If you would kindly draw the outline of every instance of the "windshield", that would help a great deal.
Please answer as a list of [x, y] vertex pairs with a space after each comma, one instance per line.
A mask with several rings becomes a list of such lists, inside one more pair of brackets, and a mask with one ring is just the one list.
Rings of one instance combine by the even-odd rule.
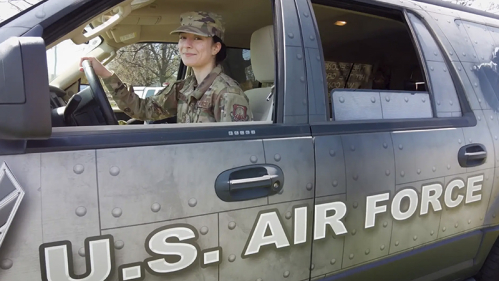
[[0, 0], [0, 24], [8, 19], [9, 19], [15, 16], [25, 10], [42, 2], [44, 2], [47, 0]]

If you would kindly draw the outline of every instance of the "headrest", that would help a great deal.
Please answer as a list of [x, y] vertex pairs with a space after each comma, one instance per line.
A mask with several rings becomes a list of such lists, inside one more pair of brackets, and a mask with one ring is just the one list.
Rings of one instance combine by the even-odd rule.
[[251, 37], [250, 49], [252, 69], [256, 80], [263, 83], [268, 82], [274, 82], [275, 76], [274, 51], [275, 53], [274, 44], [274, 36], [273, 25], [269, 25], [258, 30], [253, 33]]

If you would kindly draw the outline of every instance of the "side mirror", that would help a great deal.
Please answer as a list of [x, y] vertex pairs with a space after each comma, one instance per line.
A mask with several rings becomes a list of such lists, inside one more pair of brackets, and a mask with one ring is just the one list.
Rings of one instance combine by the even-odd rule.
[[45, 45], [43, 39], [38, 37], [11, 37], [0, 44], [0, 140], [14, 140], [46, 138], [50, 137], [52, 131], [47, 63]]

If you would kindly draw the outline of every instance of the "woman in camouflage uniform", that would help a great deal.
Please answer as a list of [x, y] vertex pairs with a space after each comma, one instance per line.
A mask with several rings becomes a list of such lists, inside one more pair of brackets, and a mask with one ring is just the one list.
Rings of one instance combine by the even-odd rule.
[[171, 117], [177, 116], [177, 123], [229, 122], [253, 120], [247, 97], [237, 83], [231, 78], [223, 73], [220, 63], [226, 58], [226, 48], [223, 42], [224, 29], [222, 19], [219, 15], [209, 12], [189, 12], [181, 15], [181, 26], [172, 32], [179, 34], [178, 48], [183, 62], [186, 66], [192, 67], [194, 74], [185, 79], [169, 85], [156, 95], [141, 100], [135, 93], [132, 86], [122, 82], [117, 75], [106, 68], [96, 59], [92, 57], [85, 57], [80, 60], [90, 60], [96, 74], [102, 78], [104, 85], [112, 95], [119, 108], [131, 117], [141, 120], [159, 120]]

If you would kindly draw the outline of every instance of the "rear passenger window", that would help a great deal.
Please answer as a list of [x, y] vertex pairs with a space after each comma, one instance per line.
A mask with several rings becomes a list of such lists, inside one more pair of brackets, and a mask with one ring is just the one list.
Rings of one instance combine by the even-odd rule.
[[401, 11], [374, 10], [372, 14], [365, 9], [361, 11], [345, 9], [322, 4], [314, 3], [313, 7], [321, 39], [325, 65], [324, 64], [327, 92], [327, 105], [330, 109], [330, 120], [341, 121], [422, 118], [458, 117], [462, 115], [460, 105], [454, 84], [443, 55], [435, 40], [425, 25], [418, 16], [408, 13], [409, 24]]

